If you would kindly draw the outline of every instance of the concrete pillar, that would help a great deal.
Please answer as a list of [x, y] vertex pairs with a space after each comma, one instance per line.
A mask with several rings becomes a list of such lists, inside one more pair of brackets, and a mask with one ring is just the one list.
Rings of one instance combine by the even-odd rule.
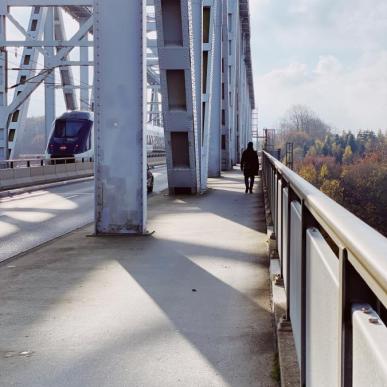
[[94, 8], [95, 66], [95, 196], [96, 203], [95, 218], [95, 230], [97, 235], [110, 234], [144, 234], [146, 230], [146, 212], [147, 208], [146, 185], [146, 148], [144, 132], [146, 116], [146, 31], [145, 27], [146, 14], [145, 1], [111, 0], [95, 0]]

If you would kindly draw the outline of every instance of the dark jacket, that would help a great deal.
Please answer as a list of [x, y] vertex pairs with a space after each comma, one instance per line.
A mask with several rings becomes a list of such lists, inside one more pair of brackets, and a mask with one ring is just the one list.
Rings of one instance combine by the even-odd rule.
[[242, 153], [241, 164], [241, 169], [244, 173], [245, 176], [256, 176], [258, 175], [259, 167], [259, 163], [258, 156], [256, 151], [252, 149], [247, 149]]

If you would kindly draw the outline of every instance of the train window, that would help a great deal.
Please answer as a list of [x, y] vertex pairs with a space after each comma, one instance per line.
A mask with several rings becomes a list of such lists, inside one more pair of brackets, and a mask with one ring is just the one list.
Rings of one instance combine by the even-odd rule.
[[90, 130], [91, 122], [87, 120], [60, 120], [60, 119], [56, 121], [55, 125], [54, 138], [75, 138], [79, 137], [83, 133], [85, 133], [85, 131]]

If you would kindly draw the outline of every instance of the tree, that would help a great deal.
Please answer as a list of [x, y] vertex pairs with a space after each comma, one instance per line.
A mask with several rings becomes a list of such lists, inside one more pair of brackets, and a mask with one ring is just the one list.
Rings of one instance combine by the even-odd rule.
[[285, 117], [282, 121], [281, 126], [282, 131], [289, 131], [304, 132], [313, 137], [314, 138], [324, 138], [329, 131], [329, 126], [320, 119], [309, 107], [302, 105], [293, 105], [288, 112]]
[[337, 202], [341, 204], [343, 201], [343, 192], [344, 190], [339, 180], [335, 179], [331, 179], [333, 180], [325, 180], [322, 184], [320, 188], [321, 191], [331, 198]]
[[342, 160], [343, 160], [343, 163], [348, 164], [352, 163], [353, 158], [353, 154], [352, 149], [350, 145], [347, 145], [344, 152]]
[[312, 184], [316, 186], [318, 183], [318, 177], [317, 172], [313, 164], [306, 164], [308, 165], [303, 165], [298, 172], [300, 174], [299, 175]]
[[387, 235], [386, 209], [387, 207], [387, 162], [376, 162], [371, 159], [363, 159], [354, 164], [348, 165], [343, 168], [342, 179], [344, 206], [350, 211], [381, 232]]

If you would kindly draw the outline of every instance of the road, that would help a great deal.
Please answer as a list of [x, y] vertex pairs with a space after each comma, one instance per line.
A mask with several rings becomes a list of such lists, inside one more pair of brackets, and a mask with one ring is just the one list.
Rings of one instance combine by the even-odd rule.
[[[47, 189], [19, 195], [9, 198], [0, 199], [0, 262], [47, 242], [92, 222], [94, 218], [94, 180], [89, 180], [77, 183], [62, 185]], [[158, 193], [167, 188], [167, 176], [165, 166], [153, 169], [155, 181], [154, 192]]]

